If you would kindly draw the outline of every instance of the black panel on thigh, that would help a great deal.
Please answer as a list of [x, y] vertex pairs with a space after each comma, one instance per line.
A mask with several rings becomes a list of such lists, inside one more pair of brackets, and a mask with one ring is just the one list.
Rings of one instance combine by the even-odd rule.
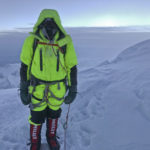
[[41, 124], [45, 122], [46, 115], [47, 113], [46, 109], [42, 111], [32, 111], [31, 109], [31, 120], [32, 122], [37, 124]]
[[47, 117], [53, 119], [59, 118], [61, 116], [61, 112], [62, 112], [61, 108], [56, 111], [52, 110], [53, 109], [48, 109], [47, 113]]

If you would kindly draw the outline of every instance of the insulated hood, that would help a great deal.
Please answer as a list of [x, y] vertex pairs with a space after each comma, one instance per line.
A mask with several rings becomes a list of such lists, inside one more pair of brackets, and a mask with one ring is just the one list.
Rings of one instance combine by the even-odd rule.
[[62, 25], [61, 24], [60, 16], [59, 15], [57, 11], [52, 9], [46, 9], [42, 10], [37, 21], [35, 25], [34, 26], [33, 31], [35, 34], [37, 30], [39, 25], [47, 18], [50, 18], [54, 20], [58, 27], [64, 35], [68, 35], [67, 34]]

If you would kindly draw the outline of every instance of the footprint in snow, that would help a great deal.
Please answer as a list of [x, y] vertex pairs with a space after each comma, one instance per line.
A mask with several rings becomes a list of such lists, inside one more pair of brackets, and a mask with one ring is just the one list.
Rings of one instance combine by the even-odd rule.
[[79, 131], [80, 140], [84, 147], [86, 147], [90, 146], [91, 142], [91, 139], [94, 134], [88, 126], [84, 124], [81, 124], [80, 127], [80, 133]]

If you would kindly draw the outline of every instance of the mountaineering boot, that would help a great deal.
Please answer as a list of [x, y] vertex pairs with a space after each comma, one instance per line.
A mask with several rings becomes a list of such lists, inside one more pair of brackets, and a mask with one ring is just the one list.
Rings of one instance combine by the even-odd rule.
[[41, 129], [42, 125], [30, 125], [30, 135], [31, 145], [30, 150], [40, 150], [41, 142]]
[[46, 134], [47, 140], [50, 150], [60, 150], [60, 145], [58, 141], [57, 140], [56, 134], [57, 126], [58, 119], [59, 118], [55, 119], [48, 118], [47, 121], [47, 130]]

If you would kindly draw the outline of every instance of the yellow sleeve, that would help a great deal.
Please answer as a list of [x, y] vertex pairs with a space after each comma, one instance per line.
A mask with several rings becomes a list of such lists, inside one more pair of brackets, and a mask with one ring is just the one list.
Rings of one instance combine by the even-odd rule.
[[30, 36], [26, 38], [23, 45], [22, 50], [20, 57], [21, 62], [22, 62], [28, 66], [30, 65], [32, 57], [33, 51], [33, 42], [34, 38]]
[[71, 40], [67, 45], [66, 50], [65, 59], [65, 63], [67, 70], [72, 68], [73, 66], [77, 65], [78, 61], [77, 63], [77, 58], [76, 53], [74, 48], [73, 43]]
[[65, 64], [67, 71], [68, 85], [71, 86], [70, 76], [71, 68], [78, 64], [77, 59], [76, 53], [74, 48], [72, 40], [67, 44], [67, 45], [65, 57]]

